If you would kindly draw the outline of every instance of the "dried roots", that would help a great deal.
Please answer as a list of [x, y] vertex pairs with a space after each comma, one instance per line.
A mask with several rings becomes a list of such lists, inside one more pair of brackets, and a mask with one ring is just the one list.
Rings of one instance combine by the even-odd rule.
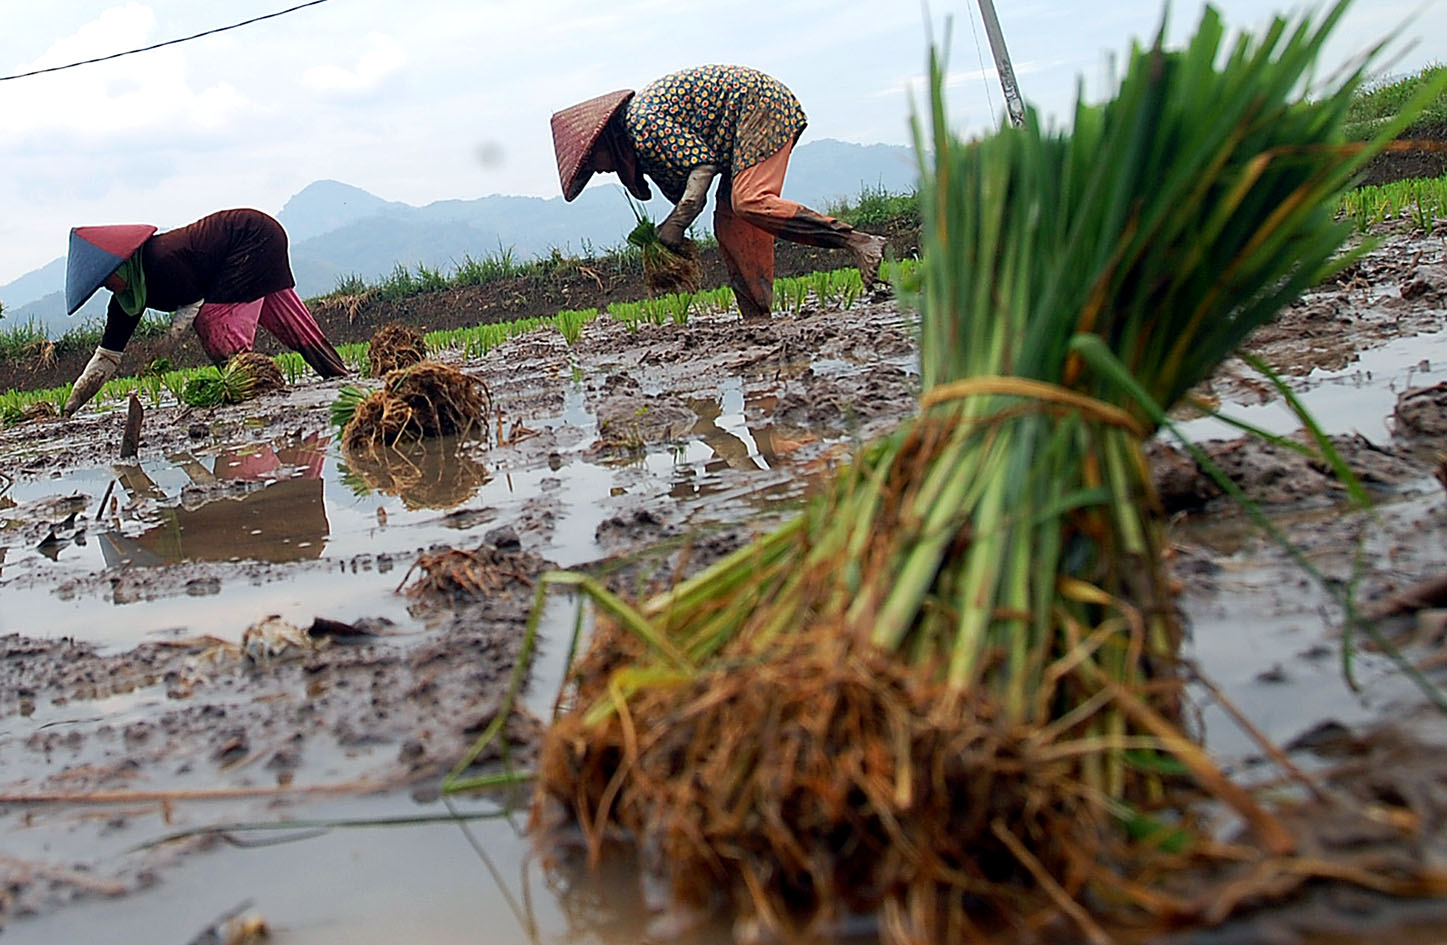
[[[1032, 877], [1039, 869], [1078, 887], [1092, 863], [1101, 818], [1068, 762], [1044, 757], [1027, 731], [1003, 725], [989, 704], [970, 705], [886, 655], [845, 644], [835, 635], [801, 634], [798, 644], [765, 660], [722, 668], [634, 693], [626, 708], [590, 725], [588, 712], [572, 712], [556, 722], [544, 745], [535, 817], [545, 816], [555, 801], [579, 814], [596, 856], [610, 826], [623, 827], [666, 879], [677, 902], [703, 906], [718, 889], [728, 890], [734, 907], [785, 938], [825, 933], [844, 914], [879, 912], [895, 941], [961, 941], [975, 923], [1041, 898]], [[606, 686], [621, 653], [639, 645], [615, 631], [578, 666], [580, 706], [608, 702]]]
[[391, 322], [380, 329], [371, 340], [368, 351], [368, 360], [371, 377], [381, 377], [394, 370], [409, 367], [425, 360], [427, 356], [425, 341], [422, 332], [413, 326], [398, 322]]

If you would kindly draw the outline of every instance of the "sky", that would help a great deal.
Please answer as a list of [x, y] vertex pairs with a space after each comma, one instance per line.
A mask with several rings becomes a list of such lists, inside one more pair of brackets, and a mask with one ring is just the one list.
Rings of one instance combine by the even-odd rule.
[[[289, 198], [317, 179], [339, 180], [383, 198], [416, 205], [497, 194], [560, 195], [548, 119], [553, 111], [613, 89], [635, 88], [676, 69], [712, 61], [752, 65], [791, 87], [810, 117], [803, 141], [832, 138], [859, 143], [909, 144], [911, 107], [922, 98], [928, 44], [949, 38], [949, 120], [961, 134], [982, 134], [998, 121], [1005, 105], [974, 0], [732, 0], [728, 5], [684, 0], [326, 0], [315, 6], [200, 39], [79, 68], [0, 82], [0, 286], [63, 255], [70, 227], [120, 222], [176, 227], [218, 209], [247, 205], [277, 214]], [[48, 0], [40, 4], [4, 0], [0, 14], [0, 77], [160, 43], [285, 9], [302, 0]], [[1047, 116], [1067, 117], [1078, 90], [1096, 101], [1108, 88], [1111, 59], [1155, 35], [1165, 10], [1161, 0], [994, 0], [1023, 98]], [[1319, 66], [1327, 73], [1397, 33], [1374, 69], [1395, 75], [1447, 60], [1447, 0], [1355, 0]], [[1320, 12], [1318, 3], [1272, 7], [1260, 0], [1216, 0], [1228, 28], [1258, 31], [1273, 13]], [[1204, 5], [1198, 0], [1174, 0], [1166, 35], [1178, 42], [1193, 31]]]

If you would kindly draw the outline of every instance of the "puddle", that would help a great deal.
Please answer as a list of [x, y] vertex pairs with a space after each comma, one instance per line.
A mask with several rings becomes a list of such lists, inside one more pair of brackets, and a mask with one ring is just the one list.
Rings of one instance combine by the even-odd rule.
[[[1341, 371], [1316, 370], [1303, 379], [1290, 381], [1292, 388], [1328, 435], [1359, 433], [1373, 443], [1384, 444], [1392, 437], [1391, 419], [1398, 396], [1410, 388], [1430, 387], [1447, 379], [1447, 331], [1400, 338], [1382, 346], [1360, 351], [1356, 363]], [[1222, 413], [1276, 434], [1289, 434], [1301, 426], [1296, 416], [1278, 397], [1262, 405], [1222, 404]], [[1239, 435], [1239, 430], [1209, 416], [1179, 424], [1182, 434], [1191, 440], [1230, 439]]]

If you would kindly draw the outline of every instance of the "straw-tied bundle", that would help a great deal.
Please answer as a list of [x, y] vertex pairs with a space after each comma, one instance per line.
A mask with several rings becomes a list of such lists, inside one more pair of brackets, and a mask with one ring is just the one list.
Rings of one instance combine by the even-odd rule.
[[559, 804], [585, 827], [597, 851], [616, 825], [655, 855], [680, 901], [700, 903], [719, 888], [763, 924], [791, 932], [816, 930], [848, 911], [879, 911], [887, 940], [960, 941], [979, 919], [1061, 910], [1092, 931], [1081, 901], [1169, 914], [1181, 907], [1121, 877], [1192, 838], [1178, 790], [1205, 791], [1238, 811], [1268, 853], [1285, 853], [1292, 839], [1246, 792], [1225, 779], [1180, 728], [1179, 626], [1162, 560], [1162, 525], [1141, 448], [1173, 403], [1331, 265], [1347, 230], [1333, 219], [1334, 200], [1372, 149], [1347, 149], [1338, 130], [1360, 71], [1311, 103], [1294, 99], [1345, 3], [1314, 24], [1276, 22], [1261, 38], [1242, 37], [1221, 64], [1222, 25], [1210, 9], [1185, 50], [1135, 49], [1117, 95], [1103, 106], [1077, 106], [1071, 132], [1045, 131], [1036, 120], [969, 144], [948, 133], [940, 63], [933, 67], [931, 165], [923, 169], [922, 411], [916, 421], [868, 449], [796, 520], [670, 590], [634, 606], [594, 589], [598, 628], [543, 752], [537, 811]]
[[686, 238], [676, 250], [663, 243], [658, 234], [656, 225], [639, 204], [629, 202], [638, 223], [627, 237], [627, 243], [639, 249], [646, 284], [651, 294], [657, 296], [698, 291], [701, 285], [702, 269], [698, 247], [692, 240]]

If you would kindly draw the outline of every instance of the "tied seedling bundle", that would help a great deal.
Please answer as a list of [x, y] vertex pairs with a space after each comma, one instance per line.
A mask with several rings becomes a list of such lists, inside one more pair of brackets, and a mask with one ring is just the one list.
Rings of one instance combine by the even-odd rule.
[[639, 249], [646, 283], [652, 296], [696, 292], [700, 289], [702, 273], [698, 248], [692, 240], [685, 239], [679, 251], [672, 250], [659, 239], [656, 225], [643, 208], [630, 200], [630, 206], [635, 215], [636, 225], [627, 237], [627, 242]]
[[181, 400], [189, 406], [210, 407], [226, 404], [237, 404], [269, 392], [286, 389], [286, 383], [280, 369], [272, 358], [256, 352], [242, 352], [233, 356], [213, 374], [203, 374], [188, 381], [182, 391]]
[[1220, 16], [1208, 8], [1186, 48], [1134, 48], [1114, 98], [1101, 105], [1078, 104], [1069, 131], [1043, 129], [1037, 117], [973, 143], [948, 131], [942, 62], [931, 56], [931, 137], [917, 131], [923, 220], [922, 401], [918, 419], [867, 449], [793, 521], [665, 592], [632, 604], [573, 574], [548, 579], [589, 591], [599, 618], [543, 749], [534, 814], [544, 821], [560, 811], [582, 825], [598, 855], [607, 836], [628, 835], [682, 905], [708, 906], [720, 891], [753, 921], [787, 935], [816, 933], [848, 913], [877, 912], [888, 942], [961, 941], [994, 919], [1028, 922], [1053, 909], [1097, 933], [1083, 903], [1116, 917], [1179, 919], [1186, 908], [1150, 887], [1161, 860], [1188, 852], [1195, 836], [1185, 802], [1209, 795], [1240, 816], [1265, 855], [1287, 855], [1294, 841], [1273, 815], [1220, 773], [1186, 733], [1177, 655], [1182, 635], [1163, 561], [1162, 522], [1142, 449], [1173, 404], [1302, 290], [1330, 271], [1348, 229], [1331, 210], [1356, 170], [1409, 116], [1366, 148], [1346, 146], [1340, 129], [1360, 68], [1311, 101], [1301, 97], [1315, 60], [1346, 3], [1314, 22], [1275, 20], [1264, 34], [1225, 45]]
[[380, 389], [370, 392], [354, 387], [343, 388], [330, 410], [331, 422], [340, 428], [343, 448], [355, 454], [379, 453], [399, 443], [486, 430], [486, 420], [492, 404], [490, 392], [483, 381], [447, 364], [428, 360], [390, 371], [385, 375]]

